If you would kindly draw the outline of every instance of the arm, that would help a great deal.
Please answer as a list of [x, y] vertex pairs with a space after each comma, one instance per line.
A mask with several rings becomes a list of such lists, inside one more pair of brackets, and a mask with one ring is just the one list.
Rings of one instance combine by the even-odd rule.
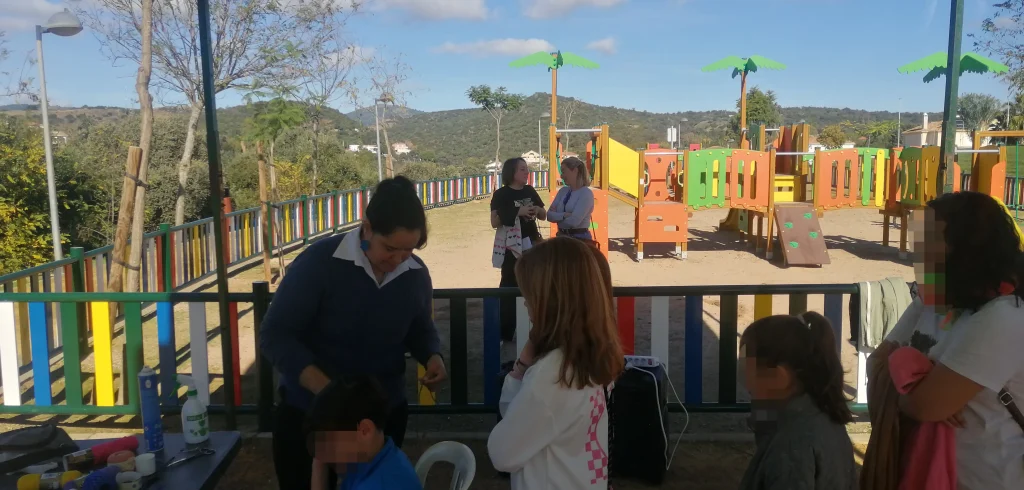
[[500, 217], [498, 215], [497, 211], [491, 211], [490, 218], [490, 223], [493, 229], [497, 229], [502, 225]]
[[513, 202], [506, 198], [506, 194], [501, 187], [493, 195], [490, 204], [490, 208], [492, 212], [491, 224], [496, 228], [494, 217], [496, 215], [498, 219], [498, 224], [502, 226], [515, 226], [515, 220], [520, 214], [521, 209], [516, 207]]
[[503, 389], [500, 404], [507, 403], [502, 420], [491, 432], [488, 439], [488, 452], [495, 469], [506, 472], [513, 472], [520, 469], [539, 452], [551, 444], [558, 433], [555, 423], [555, 418], [544, 396], [540, 396], [529, 387], [523, 387], [522, 382], [507, 375]]
[[994, 300], [1001, 302], [987, 306], [953, 328], [964, 329], [962, 336], [937, 359], [938, 363], [910, 393], [901, 397], [900, 404], [901, 410], [919, 421], [939, 421], [947, 419], [960, 411], [985, 388], [997, 393], [1007, 384], [1011, 377], [1024, 367], [1024, 359], [1019, 355], [1024, 342], [1024, 315], [1021, 308], [1015, 306], [1015, 300], [1008, 301]]
[[580, 195], [570, 215], [564, 219], [560, 226], [567, 228], [582, 228], [589, 224], [594, 205], [594, 197], [592, 192], [589, 188], [577, 190]]
[[438, 333], [433, 320], [432, 299], [432, 281], [425, 266], [422, 270], [424, 277], [422, 287], [424, 288], [423, 297], [424, 301], [420, 305], [420, 310], [415, 317], [413, 322], [406, 334], [405, 343], [406, 347], [420, 364], [426, 366], [431, 357], [440, 353], [440, 342]]
[[329, 473], [327, 465], [314, 458], [312, 461], [311, 484], [311, 490], [329, 490], [328, 482]]
[[318, 249], [309, 249], [298, 257], [289, 267], [284, 279], [279, 287], [260, 327], [260, 348], [274, 366], [285, 377], [298, 380], [301, 385], [316, 394], [331, 381], [316, 365], [314, 356], [298, 338], [312, 327], [316, 319], [323, 290], [322, 266], [316, 253]]
[[534, 205], [536, 209], [536, 218], [542, 220], [546, 220], [547, 216], [547, 213], [544, 207], [545, 205], [543, 201], [538, 194], [535, 189], [531, 187], [533, 194], [532, 198], [535, 204]]
[[560, 188], [553, 201], [551, 210], [545, 212], [549, 222], [556, 223], [561, 222], [565, 213], [564, 207], [559, 205], [564, 199], [564, 193], [567, 192], [567, 187]]

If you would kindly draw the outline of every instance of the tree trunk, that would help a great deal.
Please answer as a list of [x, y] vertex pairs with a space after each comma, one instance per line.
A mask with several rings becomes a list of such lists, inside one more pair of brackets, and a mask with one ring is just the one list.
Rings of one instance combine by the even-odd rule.
[[[271, 189], [271, 200], [275, 203], [280, 201], [277, 185], [276, 166], [274, 160], [275, 143], [272, 139], [269, 144], [270, 181]], [[279, 278], [283, 278], [285, 274], [284, 249], [284, 235], [281, 229], [280, 223], [275, 223], [275, 235], [277, 236], [279, 247], [278, 251], [279, 271]]]
[[149, 160], [153, 129], [153, 110], [152, 97], [149, 91], [152, 69], [152, 8], [153, 0], [142, 0], [141, 5], [142, 12], [141, 35], [141, 58], [137, 77], [136, 88], [140, 103], [141, 119], [140, 146], [142, 153], [138, 173], [138, 180], [142, 185], [136, 187], [131, 233], [126, 292], [135, 292], [140, 290], [141, 255], [144, 244], [145, 222], [145, 201], [147, 186]]
[[746, 103], [747, 96], [746, 85], [747, 72], [743, 70], [741, 77], [741, 88], [740, 111], [740, 149], [748, 149], [748, 142], [745, 129], [747, 124]]
[[257, 141], [256, 146], [258, 166], [258, 174], [259, 192], [261, 212], [263, 227], [262, 226], [263, 234], [261, 238], [263, 241], [263, 261], [265, 281], [271, 282], [271, 267], [273, 242], [270, 228], [268, 225], [270, 222], [270, 214], [268, 210], [267, 177], [265, 156], [263, 152], [263, 147], [261, 142]]
[[388, 133], [386, 127], [386, 123], [382, 126], [387, 152], [386, 157], [385, 178], [394, 178], [394, 171], [392, 151], [391, 144], [390, 146]]
[[243, 140], [241, 141], [240, 142], [240, 150], [242, 154], [245, 154], [247, 150], [245, 141]]
[[184, 224], [185, 216], [185, 206], [186, 192], [190, 168], [195, 145], [198, 122], [204, 105], [198, 101], [192, 103], [185, 141], [181, 159], [178, 165], [178, 186], [176, 198], [175, 221], [175, 227]]
[[134, 208], [136, 181], [142, 157], [142, 149], [134, 146], [129, 148], [121, 197], [121, 201], [112, 255], [112, 262], [108, 278], [106, 290], [110, 292], [121, 292], [123, 288], [125, 251], [128, 240], [132, 222], [132, 215]]
[[314, 117], [312, 128], [312, 184], [311, 195], [317, 195], [318, 173], [319, 147], [319, 138], [320, 122], [319, 117]]

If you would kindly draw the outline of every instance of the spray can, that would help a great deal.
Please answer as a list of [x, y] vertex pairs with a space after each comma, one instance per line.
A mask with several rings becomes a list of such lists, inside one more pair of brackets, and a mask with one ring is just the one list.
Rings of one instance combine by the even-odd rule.
[[154, 452], [161, 451], [164, 447], [164, 441], [162, 429], [162, 423], [157, 385], [158, 385], [157, 376], [152, 368], [145, 366], [139, 373], [140, 403], [144, 434], [145, 448], [146, 452]]

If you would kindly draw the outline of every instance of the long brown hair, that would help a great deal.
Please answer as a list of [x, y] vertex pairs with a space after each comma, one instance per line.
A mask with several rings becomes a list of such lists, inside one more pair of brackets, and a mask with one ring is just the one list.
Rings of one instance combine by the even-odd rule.
[[741, 337], [741, 346], [745, 347], [747, 357], [755, 358], [758, 366], [772, 368], [782, 366], [789, 368], [800, 383], [805, 394], [809, 396], [818, 408], [837, 424], [848, 424], [854, 420], [844, 391], [843, 368], [836, 349], [835, 338], [831, 324], [826, 318], [815, 312], [806, 312], [799, 315], [778, 315], [766, 317], [756, 321], [746, 328]]
[[624, 369], [623, 352], [619, 341], [611, 294], [610, 273], [603, 256], [578, 240], [566, 237], [557, 237], [543, 242], [522, 255], [515, 270], [521, 291], [530, 310], [533, 323], [529, 338], [534, 347], [534, 356], [538, 358], [556, 349], [561, 349], [564, 358], [559, 375], [559, 382], [566, 387], [606, 386], [612, 383]]

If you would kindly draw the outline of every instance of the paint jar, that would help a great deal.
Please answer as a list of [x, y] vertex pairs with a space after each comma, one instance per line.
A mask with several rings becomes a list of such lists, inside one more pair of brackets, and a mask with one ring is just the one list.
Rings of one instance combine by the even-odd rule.
[[61, 473], [29, 474], [20, 477], [17, 482], [17, 490], [61, 490], [65, 484], [72, 482], [76, 479], [81, 477], [82, 473], [78, 471], [69, 471]]

